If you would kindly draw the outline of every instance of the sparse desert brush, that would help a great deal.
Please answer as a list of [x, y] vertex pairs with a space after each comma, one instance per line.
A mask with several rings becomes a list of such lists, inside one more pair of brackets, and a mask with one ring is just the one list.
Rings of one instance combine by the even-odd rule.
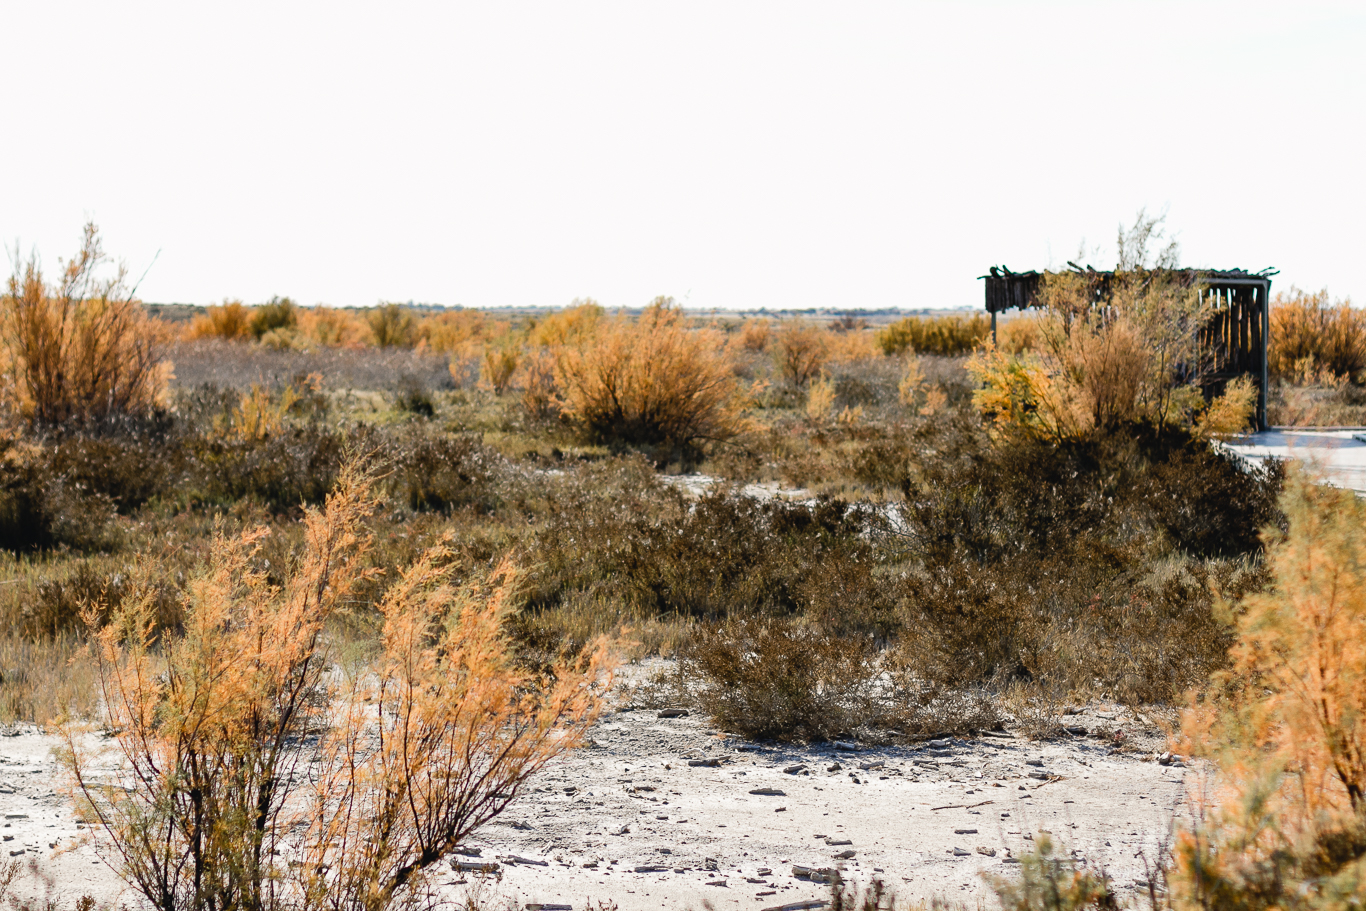
[[239, 300], [226, 300], [220, 305], [214, 305], [207, 307], [204, 313], [196, 317], [192, 322], [189, 332], [190, 339], [207, 338], [220, 338], [228, 340], [241, 340], [254, 337], [250, 328], [251, 314], [247, 307]]
[[552, 313], [529, 327], [528, 344], [537, 347], [555, 347], [586, 344], [597, 332], [599, 327], [605, 320], [605, 312], [599, 303], [589, 299], [575, 299], [569, 307]]
[[634, 322], [621, 315], [603, 327], [584, 346], [563, 348], [558, 353], [556, 373], [564, 413], [595, 441], [662, 448], [665, 454], [689, 455], [705, 442], [730, 439], [742, 428], [741, 398], [734, 375], [711, 330], [688, 329], [678, 308], [666, 299], [658, 299]]
[[1352, 908], [1366, 900], [1366, 639], [1366, 541], [1361, 534], [1366, 508], [1354, 493], [1319, 484], [1305, 472], [1292, 472], [1282, 501], [1289, 527], [1268, 533], [1267, 561], [1274, 581], [1269, 590], [1243, 598], [1232, 613], [1238, 637], [1231, 651], [1232, 667], [1214, 676], [1212, 694], [1188, 708], [1183, 727], [1193, 749], [1215, 760], [1223, 789], [1203, 824], [1184, 835], [1177, 845], [1177, 906], [1200, 908]]
[[4, 403], [30, 424], [49, 427], [70, 424], [91, 424], [122, 416], [145, 414], [164, 404], [170, 365], [159, 358], [153, 327], [126, 284], [126, 274], [122, 266], [106, 279], [97, 275], [107, 260], [94, 223], [85, 225], [81, 250], [65, 266], [60, 284], [53, 286], [46, 282], [35, 255], [24, 264], [17, 260], [0, 303], [0, 369], [5, 377]]
[[367, 326], [355, 313], [320, 304], [311, 308], [301, 309], [297, 312], [298, 332], [308, 343], [329, 347], [352, 347], [362, 344], [368, 334]]
[[934, 317], [908, 317], [875, 332], [875, 343], [884, 355], [892, 356], [907, 353], [958, 356], [970, 353], [990, 336], [990, 321], [980, 313], [969, 317], [954, 315]]
[[275, 347], [291, 347], [286, 342], [289, 334], [296, 330], [298, 323], [298, 307], [291, 298], [275, 296], [269, 301], [252, 309], [248, 326], [250, 334], [259, 341], [268, 342], [268, 336]]
[[1043, 344], [1042, 328], [1037, 314], [1023, 313], [1000, 319], [997, 331], [996, 344], [1000, 350], [1016, 355], [1040, 350]]
[[383, 303], [367, 312], [366, 318], [373, 345], [382, 348], [396, 347], [401, 348], [414, 348], [420, 340], [420, 327], [417, 317], [410, 309], [396, 303]]
[[510, 386], [519, 364], [520, 358], [518, 349], [510, 344], [490, 345], [485, 349], [481, 363], [481, 378], [498, 396], [502, 396]]
[[363, 520], [374, 510], [373, 477], [351, 463], [323, 509], [306, 513], [304, 554], [277, 587], [256, 567], [263, 531], [216, 536], [208, 562], [187, 586], [182, 633], [157, 633], [144, 594], [132, 591], [93, 634], [96, 671], [112, 750], [129, 773], [109, 783], [91, 776], [100, 758], [70, 729], [63, 761], [96, 829], [96, 848], [157, 911], [206, 911], [223, 908], [382, 911], [420, 895], [433, 866], [516, 798], [533, 772], [578, 743], [599, 710], [606, 659], [600, 650], [580, 665], [557, 665], [547, 677], [530, 676], [514, 664], [502, 629], [516, 583], [515, 569], [504, 562], [482, 583], [456, 585], [447, 548], [431, 548], [392, 583], [378, 607], [381, 650], [368, 666], [344, 674], [329, 651], [328, 622], [345, 610], [349, 594], [375, 572], [364, 568], [371, 542]]
[[773, 322], [768, 319], [745, 319], [736, 335], [736, 340], [741, 349], [752, 352], [762, 352], [766, 351], [773, 337]]
[[455, 308], [427, 316], [421, 320], [421, 330], [428, 350], [451, 354], [459, 358], [477, 357], [495, 339], [508, 334], [510, 326], [506, 320], [496, 319], [478, 310]]
[[797, 320], [793, 320], [782, 324], [775, 334], [770, 349], [781, 376], [787, 383], [802, 389], [823, 370], [829, 358], [829, 339], [823, 330]]
[[1330, 301], [1327, 289], [1312, 294], [1292, 288], [1287, 294], [1276, 294], [1271, 307], [1268, 368], [1273, 377], [1295, 380], [1306, 374], [1323, 373], [1357, 380], [1366, 368], [1366, 315], [1352, 307], [1350, 300]]
[[828, 375], [823, 375], [808, 385], [805, 412], [807, 418], [814, 423], [822, 423], [828, 419], [835, 402], [836, 394], [835, 384]]

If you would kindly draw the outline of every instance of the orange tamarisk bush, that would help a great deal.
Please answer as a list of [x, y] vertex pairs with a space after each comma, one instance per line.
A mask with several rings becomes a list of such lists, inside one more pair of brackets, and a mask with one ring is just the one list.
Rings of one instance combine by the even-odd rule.
[[54, 426], [73, 421], [84, 422], [147, 412], [162, 402], [171, 366], [159, 359], [154, 329], [126, 281], [126, 271], [120, 266], [111, 277], [101, 279], [96, 274], [107, 261], [94, 223], [85, 225], [81, 249], [65, 266], [59, 286], [46, 283], [36, 254], [22, 264], [16, 249], [14, 269], [0, 298], [0, 399], [34, 425]]
[[1267, 532], [1267, 561], [1275, 581], [1269, 590], [1246, 597], [1236, 613], [1238, 639], [1230, 653], [1232, 667], [1215, 675], [1213, 694], [1187, 709], [1183, 727], [1191, 748], [1216, 760], [1224, 790], [1204, 825], [1182, 836], [1175, 853], [1178, 908], [1358, 908], [1366, 897], [1366, 636], [1366, 503], [1353, 492], [1319, 484], [1306, 472], [1293, 470], [1281, 500], [1289, 530]]
[[601, 649], [581, 665], [561, 665], [549, 683], [515, 668], [500, 628], [516, 574], [504, 563], [485, 587], [453, 586], [448, 550], [437, 546], [401, 575], [382, 601], [382, 652], [374, 665], [347, 677], [329, 655], [327, 626], [357, 586], [376, 572], [362, 567], [371, 540], [363, 522], [375, 505], [374, 474], [351, 461], [321, 510], [306, 511], [304, 552], [283, 585], [274, 587], [254, 564], [264, 530], [216, 538], [207, 565], [187, 589], [183, 632], [156, 634], [149, 590], [125, 598], [98, 630], [90, 613], [107, 727], [123, 769], [109, 782], [91, 777], [97, 760], [74, 728], [67, 731], [64, 760], [104, 856], [157, 911], [271, 911], [275, 909], [381, 909], [421, 894], [427, 869], [509, 804], [528, 776], [577, 743], [599, 710], [606, 660]]

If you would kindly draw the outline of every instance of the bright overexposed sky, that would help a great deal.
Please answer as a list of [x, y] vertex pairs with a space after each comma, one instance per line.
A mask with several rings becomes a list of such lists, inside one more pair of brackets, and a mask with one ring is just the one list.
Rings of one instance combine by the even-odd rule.
[[1063, 264], [1086, 241], [1096, 267], [1113, 265], [1115, 229], [1142, 208], [1166, 215], [1188, 265], [1282, 269], [1272, 289], [1323, 287], [1366, 305], [1366, 88], [1366, 2], [974, 2], [680, 2], [176, 3], [0, 0], [6, 81], [0, 231], [7, 249], [37, 250], [52, 273], [90, 218], [135, 277], [160, 253], [139, 290], [144, 301], [200, 303], [288, 295], [304, 304], [369, 305], [387, 299], [471, 306], [547, 306], [590, 295], [609, 307], [640, 305], [662, 293], [699, 308], [980, 307], [982, 273], [994, 263], [1020, 270]]

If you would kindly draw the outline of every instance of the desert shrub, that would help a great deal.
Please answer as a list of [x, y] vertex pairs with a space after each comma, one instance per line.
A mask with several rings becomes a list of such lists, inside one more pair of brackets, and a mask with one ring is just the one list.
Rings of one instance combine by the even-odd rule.
[[117, 530], [114, 524], [116, 505], [110, 496], [88, 490], [60, 471], [55, 471], [42, 448], [31, 443], [18, 446], [5, 446], [0, 453], [0, 548], [17, 552], [62, 547], [85, 551], [108, 550], [117, 544]]
[[562, 349], [555, 368], [564, 412], [592, 441], [656, 448], [661, 456], [693, 457], [703, 442], [728, 439], [741, 429], [741, 402], [735, 378], [707, 332], [686, 328], [680, 310], [667, 300], [659, 298], [634, 323], [620, 317], [602, 329], [584, 347]]
[[553, 312], [529, 326], [528, 343], [534, 347], [555, 347], [586, 344], [594, 337], [605, 319], [605, 312], [599, 304], [591, 299], [575, 299], [570, 306], [562, 310]]
[[788, 383], [802, 389], [823, 370], [829, 357], [826, 334], [819, 328], [794, 320], [786, 323], [775, 333], [770, 346], [774, 360], [783, 379]]
[[275, 296], [269, 301], [252, 309], [248, 329], [251, 335], [257, 340], [261, 340], [269, 334], [296, 329], [298, 324], [298, 309], [292, 298]]
[[690, 644], [681, 657], [683, 675], [699, 682], [698, 700], [715, 724], [726, 730], [761, 739], [823, 740], [849, 733], [868, 720], [875, 655], [868, 640], [835, 638], [785, 619], [769, 618], [698, 626]]
[[773, 324], [771, 320], [765, 319], [747, 319], [740, 326], [737, 337], [739, 346], [745, 351], [756, 352], [763, 352], [767, 350], [773, 336]]
[[905, 547], [905, 569], [896, 582], [905, 617], [903, 627], [921, 650], [927, 675], [951, 684], [1002, 677], [1100, 682], [1117, 697], [1140, 701], [1170, 699], [1220, 665], [1229, 639], [1215, 618], [1209, 582], [1246, 590], [1260, 585], [1260, 575], [1245, 560], [1258, 551], [1257, 530], [1277, 520], [1278, 472], [1254, 473], [1195, 438], [1141, 431], [1093, 435], [1059, 444], [1012, 440], [988, 444], [926, 440], [940, 455], [912, 467], [897, 528]]
[[460, 358], [477, 357], [492, 339], [507, 334], [509, 327], [508, 321], [496, 319], [481, 311], [457, 307], [427, 316], [422, 320], [421, 333], [429, 350], [447, 353]]
[[1268, 344], [1268, 369], [1272, 376], [1281, 379], [1295, 379], [1320, 372], [1359, 381], [1366, 366], [1366, 315], [1352, 307], [1349, 300], [1330, 301], [1327, 289], [1312, 294], [1292, 288], [1288, 294], [1277, 294], [1272, 303]]
[[246, 500], [259, 503], [277, 512], [286, 512], [307, 504], [320, 504], [338, 476], [347, 442], [345, 434], [320, 425], [289, 425], [261, 436], [213, 436], [195, 439], [187, 443], [197, 464], [196, 488], [191, 492], [194, 500], [225, 506]]
[[841, 635], [816, 624], [790, 618], [764, 617], [695, 626], [680, 656], [680, 676], [693, 684], [693, 697], [718, 727], [758, 739], [811, 740], [894, 731], [895, 735], [912, 737], [997, 727], [1000, 718], [985, 700], [969, 692], [947, 693], [924, 683], [915, 672], [881, 651], [869, 636]]
[[365, 517], [376, 507], [371, 478], [352, 465], [343, 470], [323, 509], [305, 514], [305, 553], [281, 585], [272, 585], [253, 564], [264, 530], [217, 536], [206, 565], [188, 585], [183, 633], [157, 637], [144, 592], [131, 591], [96, 635], [95, 657], [111, 751], [132, 773], [113, 787], [91, 777], [101, 758], [69, 729], [63, 761], [100, 834], [96, 848], [153, 907], [165, 911], [229, 908], [314, 908], [380, 911], [422, 894], [429, 870], [479, 827], [501, 813], [546, 762], [576, 745], [599, 710], [602, 655], [581, 666], [559, 665], [550, 681], [533, 678], [515, 668], [500, 630], [516, 580], [511, 567], [502, 564], [484, 584], [456, 585], [451, 578], [449, 552], [437, 546], [405, 569], [379, 605], [381, 651], [360, 673], [336, 676], [324, 629], [367, 573]]
[[315, 345], [338, 347], [352, 347], [360, 345], [367, 334], [366, 327], [353, 311], [346, 311], [320, 304], [310, 308], [296, 310], [298, 333], [302, 338]]
[[505, 344], [497, 347], [491, 346], [485, 350], [481, 363], [481, 375], [485, 383], [494, 391], [495, 395], [502, 396], [510, 386], [519, 364], [519, 352], [515, 347]]
[[998, 324], [996, 342], [998, 348], [1007, 353], [1017, 355], [1027, 352], [1042, 350], [1044, 341], [1042, 329], [1038, 315], [1027, 313], [998, 316]]
[[369, 311], [366, 318], [373, 342], [379, 348], [413, 348], [419, 340], [419, 325], [416, 317], [411, 310], [396, 303], [384, 303]]
[[1078, 862], [1071, 853], [1059, 851], [1048, 834], [1040, 832], [1032, 849], [1022, 854], [1018, 876], [990, 875], [988, 879], [1004, 911], [1116, 911], [1120, 907], [1119, 900], [1104, 870], [1094, 870]]
[[419, 431], [407, 431], [389, 439], [381, 451], [391, 470], [384, 483], [394, 500], [415, 511], [449, 512], [456, 509], [471, 507], [487, 512], [499, 502], [497, 483], [504, 479], [502, 458], [483, 444], [477, 434], [438, 435]]
[[95, 226], [87, 223], [80, 252], [66, 264], [59, 286], [46, 284], [35, 253], [25, 264], [17, 261], [0, 302], [0, 366], [5, 380], [4, 401], [27, 421], [42, 426], [100, 422], [123, 415], [148, 413], [162, 404], [169, 369], [158, 356], [154, 332], [142, 308], [127, 287], [123, 268], [103, 280], [97, 274], [107, 261]]
[[418, 377], [406, 374], [400, 378], [396, 389], [393, 394], [394, 407], [400, 412], [422, 418], [433, 418], [436, 413], [435, 403], [430, 392]]
[[196, 317], [192, 322], [189, 334], [190, 338], [219, 338], [227, 340], [239, 340], [253, 337], [251, 326], [252, 315], [241, 301], [225, 300], [223, 304], [208, 306], [204, 313]]
[[1267, 559], [1273, 582], [1269, 588], [1240, 599], [1233, 613], [1238, 638], [1231, 652], [1232, 666], [1215, 676], [1209, 698], [1191, 705], [1183, 726], [1193, 748], [1216, 761], [1225, 787], [1204, 821], [1177, 842], [1177, 904], [1202, 908], [1345, 908], [1359, 906], [1366, 894], [1366, 653], [1360, 633], [1366, 620], [1366, 552], [1360, 532], [1366, 509], [1354, 493], [1319, 484], [1304, 472], [1292, 474], [1282, 500], [1288, 525], [1268, 535]]
[[970, 316], [952, 315], [933, 317], [908, 317], [884, 327], [875, 333], [875, 342], [882, 353], [889, 356], [907, 353], [958, 356], [969, 354], [990, 336], [990, 320], [981, 313]]

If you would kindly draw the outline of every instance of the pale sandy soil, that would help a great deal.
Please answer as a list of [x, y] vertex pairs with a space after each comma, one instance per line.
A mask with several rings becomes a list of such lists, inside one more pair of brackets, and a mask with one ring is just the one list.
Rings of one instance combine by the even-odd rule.
[[[904, 897], [939, 897], [971, 907], [996, 907], [982, 874], [1010, 875], [1018, 868], [1007, 859], [1029, 848], [1031, 834], [1046, 829], [1090, 864], [1104, 864], [1122, 891], [1134, 890], [1183, 807], [1190, 770], [1152, 760], [1165, 745], [1159, 731], [1116, 707], [1093, 706], [1066, 722], [1090, 730], [1124, 730], [1125, 750], [1117, 751], [1110, 737], [1077, 736], [1042, 743], [1010, 736], [944, 740], [934, 746], [840, 749], [832, 745], [753, 744], [715, 732], [698, 715], [661, 719], [659, 711], [621, 705], [602, 719], [588, 746], [557, 762], [535, 780], [527, 797], [475, 837], [464, 860], [497, 863], [497, 875], [481, 875], [442, 868], [440, 880], [452, 899], [474, 889], [493, 908], [523, 907], [540, 902], [579, 909], [614, 903], [622, 910], [662, 908], [764, 908], [828, 896], [828, 887], [793, 875], [794, 865], [837, 868], [857, 883], [879, 876]], [[27, 728], [0, 740], [1, 859], [33, 860], [54, 882], [52, 896], [63, 911], [88, 892], [102, 903], [138, 904], [88, 846], [71, 847], [81, 837], [51, 755], [56, 737]], [[26, 878], [21, 893], [42, 895], [42, 883]]]

